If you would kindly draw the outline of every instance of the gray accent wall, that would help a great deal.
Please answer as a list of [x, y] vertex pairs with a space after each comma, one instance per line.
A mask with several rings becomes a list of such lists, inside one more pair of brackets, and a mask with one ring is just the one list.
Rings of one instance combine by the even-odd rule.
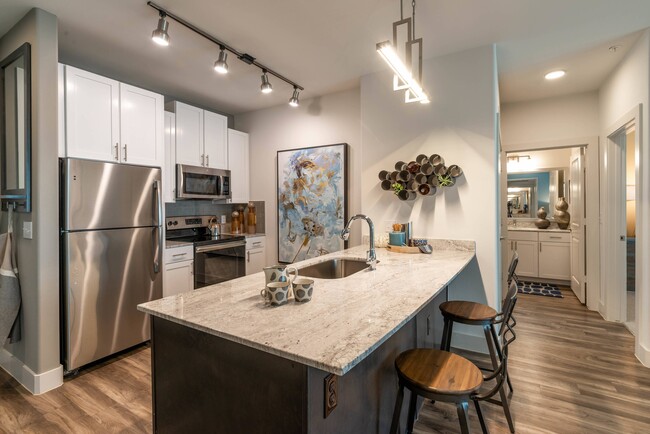
[[[3, 347], [36, 375], [60, 368], [59, 331], [59, 248], [58, 225], [58, 170], [57, 139], [58, 135], [57, 102], [58, 23], [56, 16], [35, 7], [0, 39], [0, 58], [4, 58], [25, 42], [31, 43], [32, 69], [32, 213], [16, 215], [14, 224], [19, 274], [22, 290], [22, 307], [21, 316], [23, 335], [22, 341]], [[33, 239], [24, 239], [22, 235], [23, 222], [33, 222]], [[2, 232], [7, 230], [7, 213], [2, 212]]]

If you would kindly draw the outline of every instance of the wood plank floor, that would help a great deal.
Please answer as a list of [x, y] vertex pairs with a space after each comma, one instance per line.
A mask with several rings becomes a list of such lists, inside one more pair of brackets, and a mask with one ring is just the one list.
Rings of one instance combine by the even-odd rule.
[[[517, 433], [650, 433], [650, 369], [643, 367], [633, 355], [634, 340], [623, 325], [604, 322], [598, 313], [587, 311], [568, 290], [564, 299], [520, 295], [516, 310], [518, 339], [511, 347], [510, 372], [515, 389], [511, 405]], [[116, 359], [83, 371], [74, 379], [65, 381], [62, 387], [41, 396], [32, 396], [0, 369], [0, 433], [148, 433], [151, 429], [150, 348], [142, 347]], [[459, 431], [455, 407], [442, 403], [426, 403], [416, 426], [415, 433], [451, 433]], [[491, 433], [508, 433], [507, 425], [500, 407], [484, 402], [483, 407]], [[481, 432], [474, 410], [470, 407], [472, 432]]]

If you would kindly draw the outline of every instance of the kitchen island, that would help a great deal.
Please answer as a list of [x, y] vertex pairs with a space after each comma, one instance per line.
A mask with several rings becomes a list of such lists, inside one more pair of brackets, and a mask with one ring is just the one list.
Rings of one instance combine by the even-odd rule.
[[[341, 279], [315, 279], [314, 298], [309, 302], [273, 307], [266, 305], [259, 292], [264, 286], [264, 274], [260, 273], [140, 305], [138, 309], [152, 315], [152, 369], [154, 430], [161, 432], [185, 432], [189, 431], [267, 433], [388, 432], [397, 388], [393, 362], [399, 352], [417, 346], [433, 346], [440, 342], [442, 320], [437, 306], [446, 299], [446, 286], [475, 256], [474, 242], [434, 240], [432, 254], [403, 254], [377, 249], [379, 263], [375, 271], [365, 270]], [[294, 264], [300, 268], [335, 257], [365, 258], [366, 247], [357, 247]]]

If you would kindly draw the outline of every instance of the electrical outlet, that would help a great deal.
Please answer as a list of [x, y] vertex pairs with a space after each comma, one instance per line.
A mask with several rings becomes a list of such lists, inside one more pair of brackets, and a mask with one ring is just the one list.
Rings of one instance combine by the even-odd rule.
[[338, 401], [338, 378], [335, 374], [331, 374], [326, 377], [324, 381], [325, 390], [325, 400], [324, 417], [327, 418], [337, 405]]
[[32, 222], [23, 222], [23, 238], [26, 239], [32, 239]]

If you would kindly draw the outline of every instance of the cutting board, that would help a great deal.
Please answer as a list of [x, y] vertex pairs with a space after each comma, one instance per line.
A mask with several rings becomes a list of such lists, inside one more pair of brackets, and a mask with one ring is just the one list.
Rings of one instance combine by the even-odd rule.
[[395, 246], [388, 244], [387, 247], [390, 251], [398, 253], [422, 253], [419, 248], [420, 247], [402, 246]]

